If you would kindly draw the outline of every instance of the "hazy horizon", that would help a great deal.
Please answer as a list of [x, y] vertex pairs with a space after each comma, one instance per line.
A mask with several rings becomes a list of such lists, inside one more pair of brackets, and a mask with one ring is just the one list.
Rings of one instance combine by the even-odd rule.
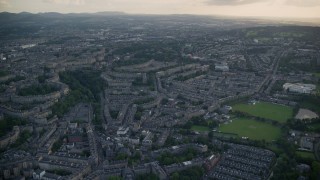
[[106, 11], [114, 11], [123, 12], [131, 14], [183, 14], [206, 15], [235, 16], [238, 17], [260, 17], [283, 18], [320, 18], [320, 0], [163, 0], [159, 1], [155, 0], [106, 0], [108, 1], [99, 0], [28, 0], [28, 2], [20, 0], [0, 0], [0, 12], [10, 12], [14, 13], [25, 12], [37, 13], [46, 12], [73, 13], [92, 13]]

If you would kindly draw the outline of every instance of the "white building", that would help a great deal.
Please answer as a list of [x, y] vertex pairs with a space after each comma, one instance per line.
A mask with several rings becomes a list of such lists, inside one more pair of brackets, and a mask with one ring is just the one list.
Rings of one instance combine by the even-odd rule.
[[283, 89], [288, 91], [290, 92], [306, 94], [310, 94], [316, 89], [316, 85], [312, 84], [293, 83], [286, 83], [283, 85]]
[[128, 126], [127, 128], [123, 127], [119, 127], [118, 132], [117, 130], [117, 135], [123, 135], [127, 134], [127, 133], [129, 130]]
[[229, 68], [227, 64], [225, 63], [223, 64], [216, 64], [215, 66], [215, 70], [220, 71], [226, 72], [224, 71], [229, 71]]
[[43, 170], [38, 169], [34, 172], [33, 173], [33, 179], [38, 179], [38, 180], [42, 179], [42, 178], [45, 174], [46, 172]]

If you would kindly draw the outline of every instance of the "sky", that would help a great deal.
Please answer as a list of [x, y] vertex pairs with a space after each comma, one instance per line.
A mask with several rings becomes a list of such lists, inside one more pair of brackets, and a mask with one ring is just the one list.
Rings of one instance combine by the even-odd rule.
[[15, 12], [30, 12], [34, 13], [43, 12], [78, 13], [83, 12], [119, 11], [128, 13], [139, 14], [190, 14], [213, 15], [242, 16], [280, 17], [301, 18], [320, 18], [320, 0], [0, 0], [0, 11]]

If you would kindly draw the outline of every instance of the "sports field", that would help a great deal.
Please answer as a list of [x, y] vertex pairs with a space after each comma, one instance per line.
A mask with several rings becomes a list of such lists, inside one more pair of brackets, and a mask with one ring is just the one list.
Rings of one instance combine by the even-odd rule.
[[191, 130], [200, 132], [204, 132], [209, 131], [209, 128], [205, 126], [199, 126], [195, 125], [191, 127]]
[[243, 104], [237, 104], [233, 106], [233, 111], [238, 111], [247, 113], [253, 116], [269, 119], [277, 121], [281, 123], [285, 123], [287, 119], [293, 117], [293, 108], [290, 107], [266, 102], [259, 102], [254, 105], [252, 104], [247, 104], [241, 103]]
[[219, 126], [219, 131], [226, 133], [233, 133], [238, 134], [239, 137], [248, 137], [249, 139], [258, 140], [263, 140], [270, 141], [275, 140], [280, 137], [281, 129], [268, 123], [260, 122], [255, 120], [243, 118], [237, 118], [239, 119], [234, 119], [231, 123], [227, 124], [223, 124]]

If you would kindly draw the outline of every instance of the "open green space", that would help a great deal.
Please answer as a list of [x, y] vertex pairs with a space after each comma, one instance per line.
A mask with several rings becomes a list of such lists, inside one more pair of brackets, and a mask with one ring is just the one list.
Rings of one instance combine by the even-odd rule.
[[238, 118], [240, 119], [234, 119], [231, 123], [227, 124], [224, 124], [220, 125], [219, 130], [220, 131], [224, 133], [234, 133], [239, 135], [239, 137], [248, 137], [249, 139], [258, 140], [263, 140], [270, 141], [278, 139], [280, 136], [281, 132], [280, 128], [279, 128], [268, 123], [257, 121], [256, 120], [243, 118]]
[[165, 152], [160, 155], [157, 159], [161, 165], [168, 165], [176, 163], [179, 163], [191, 160], [198, 155], [197, 151], [191, 148], [186, 149], [183, 153], [177, 154], [172, 154], [169, 152]]
[[[70, 108], [81, 102], [92, 102], [94, 109], [95, 113], [100, 110], [98, 101], [100, 98], [99, 94], [102, 92], [105, 85], [102, 80], [100, 76], [100, 72], [87, 69], [80, 70], [60, 72], [59, 77], [63, 83], [68, 84], [71, 89], [68, 95], [63, 98], [53, 105], [52, 110], [54, 115], [61, 117], [67, 112], [68, 112]], [[99, 116], [95, 116], [95, 120], [101, 117]]]
[[320, 132], [320, 123], [314, 123], [316, 124], [311, 124], [307, 125], [308, 129], [314, 132]]
[[207, 132], [211, 129], [216, 128], [218, 125], [219, 124], [215, 121], [211, 119], [205, 119], [201, 116], [191, 118], [183, 127], [183, 129], [186, 129], [194, 131], [203, 132]]
[[23, 119], [16, 118], [8, 116], [3, 116], [5, 117], [1, 120], [0, 121], [0, 137], [3, 137], [4, 136], [11, 131], [12, 131], [14, 126], [19, 126], [27, 124], [27, 121]]
[[4, 70], [0, 70], [0, 77], [3, 77], [9, 74], [8, 72]]
[[255, 104], [247, 104], [241, 103], [243, 104], [237, 104], [233, 106], [233, 111], [239, 111], [244, 113], [248, 113], [250, 115], [267, 119], [269, 119], [277, 121], [281, 123], [285, 123], [289, 118], [293, 117], [293, 108], [292, 108], [288, 106], [281, 105], [265, 102], [259, 102]]
[[247, 31], [246, 33], [246, 37], [254, 37], [258, 36], [258, 31], [252, 30], [251, 31]]
[[274, 33], [274, 36], [277, 37], [301, 37], [305, 36], [305, 33], [299, 32], [277, 32], [279, 33]]
[[32, 135], [32, 133], [27, 130], [25, 130], [21, 132], [18, 138], [15, 142], [15, 143], [12, 144], [11, 147], [18, 147], [26, 142]]
[[191, 127], [191, 130], [201, 132], [205, 132], [209, 131], [209, 128], [205, 126], [192, 125], [194, 126]]
[[301, 157], [302, 158], [315, 160], [315, 157], [313, 153], [311, 152], [300, 151], [296, 151], [296, 155]]
[[189, 168], [178, 172], [174, 172], [170, 175], [170, 179], [176, 180], [197, 179], [202, 179], [203, 175], [204, 175], [205, 171], [202, 166], [194, 166]]
[[227, 139], [232, 138], [238, 138], [238, 135], [233, 133], [229, 133], [217, 132], [213, 132], [213, 136], [219, 138], [229, 138]]
[[273, 143], [268, 145], [267, 144], [266, 149], [270, 150], [279, 155], [280, 154], [282, 153], [282, 149], [275, 144]]

